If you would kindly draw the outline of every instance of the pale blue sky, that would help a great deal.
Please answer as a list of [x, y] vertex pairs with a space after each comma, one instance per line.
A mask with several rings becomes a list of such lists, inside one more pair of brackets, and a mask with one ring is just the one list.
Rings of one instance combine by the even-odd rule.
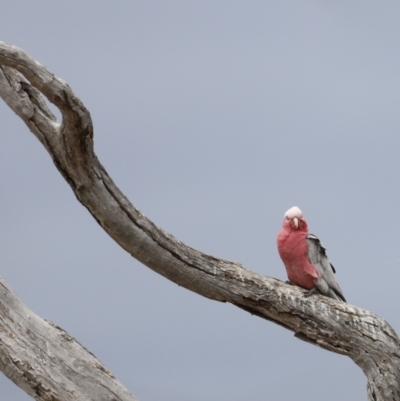
[[[133, 203], [154, 222], [184, 242], [207, 253], [240, 262], [256, 272], [286, 280], [285, 270], [277, 254], [275, 239], [286, 210], [295, 204], [303, 210], [312, 232], [322, 239], [337, 270], [337, 278], [348, 302], [381, 315], [400, 333], [398, 280], [400, 276], [399, 230], [400, 68], [400, 3], [396, 1], [367, 2], [281, 1], [132, 1], [40, 2], [3, 0], [0, 40], [19, 45], [58, 76], [66, 80], [90, 110], [94, 123], [96, 152], [112, 177]], [[0, 103], [1, 252], [0, 273], [27, 305], [44, 318], [54, 321], [92, 351], [141, 401], [231, 401], [254, 400], [360, 401], [366, 399], [366, 380], [360, 369], [349, 359], [301, 342], [290, 332], [229, 305], [212, 302], [167, 281], [127, 255], [104, 232], [77, 201], [41, 145], [4, 103]], [[27, 401], [29, 397], [0, 375], [1, 400]]]

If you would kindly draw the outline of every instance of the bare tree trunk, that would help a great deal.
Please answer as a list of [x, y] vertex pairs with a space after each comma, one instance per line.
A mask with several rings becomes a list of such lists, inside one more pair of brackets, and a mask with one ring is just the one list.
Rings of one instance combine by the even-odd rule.
[[[23, 121], [49, 152], [56, 166], [73, 190], [77, 198], [89, 211], [104, 230], [123, 248], [139, 261], [170, 280], [194, 292], [217, 301], [228, 302], [294, 332], [296, 337], [330, 351], [349, 356], [367, 375], [369, 400], [379, 401], [400, 400], [400, 344], [396, 333], [386, 321], [368, 311], [318, 295], [304, 299], [302, 289], [250, 271], [237, 263], [215, 258], [187, 246], [156, 226], [132, 205], [115, 185], [94, 154], [92, 121], [89, 112], [64, 81], [57, 78], [22, 50], [16, 47], [0, 42], [0, 95], [9, 106]], [[10, 291], [4, 282], [0, 282], [0, 342], [1, 370], [12, 380], [31, 395], [41, 400], [112, 399], [104, 391], [112, 392], [115, 400], [129, 400], [134, 399], [95, 358], [64, 331], [40, 319], [25, 307]], [[41, 94], [61, 110], [63, 120], [60, 125], [47, 106]], [[33, 352], [23, 352], [26, 347]]]

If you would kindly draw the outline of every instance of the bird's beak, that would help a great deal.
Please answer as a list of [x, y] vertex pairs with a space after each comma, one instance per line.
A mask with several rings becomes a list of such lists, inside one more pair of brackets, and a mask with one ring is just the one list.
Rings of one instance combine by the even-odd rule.
[[296, 217], [294, 217], [293, 220], [295, 228], [298, 229], [299, 227], [299, 219]]

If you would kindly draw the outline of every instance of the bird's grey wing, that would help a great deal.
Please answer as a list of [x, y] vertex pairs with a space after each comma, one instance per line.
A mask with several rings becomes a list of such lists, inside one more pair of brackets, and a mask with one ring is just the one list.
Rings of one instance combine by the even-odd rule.
[[338, 284], [334, 275], [335, 271], [327, 256], [326, 249], [318, 238], [312, 234], [307, 234], [308, 250], [308, 259], [316, 268], [321, 277], [321, 279], [315, 285], [320, 292], [326, 296], [346, 302], [345, 298]]

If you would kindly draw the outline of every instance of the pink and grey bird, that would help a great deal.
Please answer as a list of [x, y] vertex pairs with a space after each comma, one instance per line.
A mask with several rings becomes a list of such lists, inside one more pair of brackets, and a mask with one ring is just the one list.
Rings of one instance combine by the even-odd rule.
[[295, 206], [288, 210], [285, 214], [282, 228], [277, 237], [278, 250], [281, 258], [286, 268], [287, 274], [290, 282], [311, 291], [305, 295], [309, 295], [318, 292], [328, 297], [346, 302], [345, 298], [334, 276], [335, 270], [328, 258], [326, 253], [326, 249], [315, 235], [308, 233], [308, 225], [302, 214], [301, 210]]

